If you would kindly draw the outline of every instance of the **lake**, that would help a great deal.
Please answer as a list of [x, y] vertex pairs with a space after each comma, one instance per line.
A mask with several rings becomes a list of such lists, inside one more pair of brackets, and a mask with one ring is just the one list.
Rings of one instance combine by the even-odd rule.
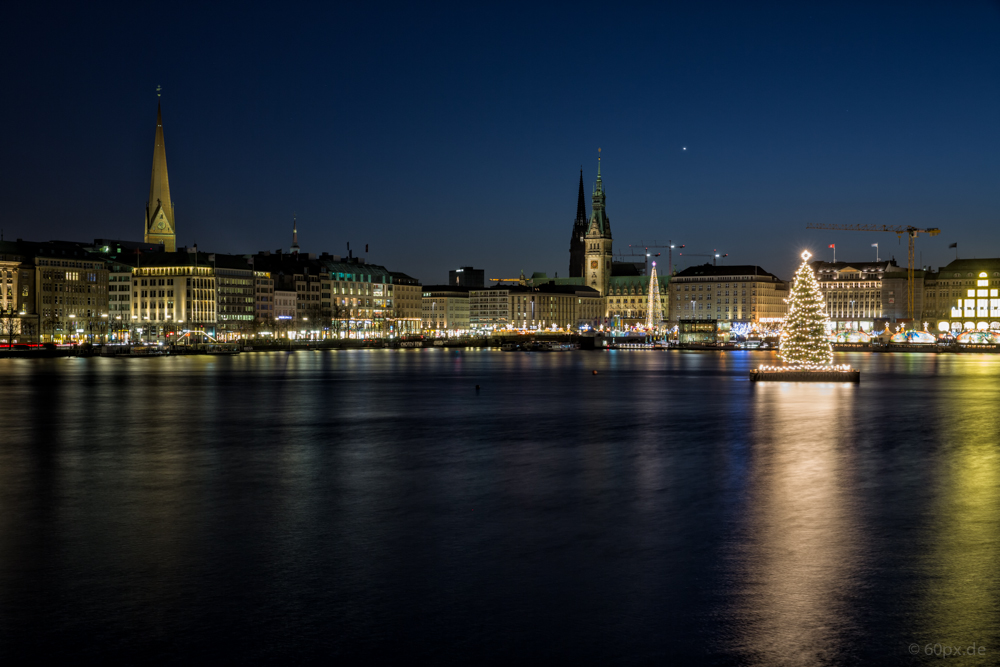
[[749, 369], [775, 360], [771, 353], [644, 351], [530, 353], [489, 350], [424, 349], [284, 352], [126, 359], [0, 359], [0, 658], [170, 662], [362, 662], [398, 664], [513, 664], [517, 663], [781, 665], [938, 664], [946, 652], [975, 652], [945, 664], [997, 664], [1000, 656], [1000, 355], [842, 353], [835, 356], [863, 371], [860, 385], [749, 383]]

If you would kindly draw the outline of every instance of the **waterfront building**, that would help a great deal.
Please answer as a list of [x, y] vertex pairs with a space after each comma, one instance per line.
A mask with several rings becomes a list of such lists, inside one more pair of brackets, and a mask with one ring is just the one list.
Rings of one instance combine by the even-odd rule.
[[132, 311], [133, 275], [133, 269], [130, 265], [114, 260], [106, 260], [109, 273], [108, 282], [108, 324], [111, 340], [118, 342], [127, 341], [130, 328]]
[[21, 342], [82, 342], [98, 340], [108, 331], [108, 268], [103, 257], [88, 251], [79, 244], [58, 241], [44, 242], [27, 242], [19, 239], [15, 242], [0, 242], [0, 282], [2, 286], [3, 332], [0, 338], [9, 339], [15, 334]]
[[390, 272], [389, 277], [390, 281], [387, 286], [389, 297], [387, 307], [391, 308], [391, 314], [393, 331], [398, 335], [412, 335], [420, 333], [422, 326], [422, 286], [418, 280], [404, 273], [396, 272]]
[[717, 266], [705, 264], [685, 269], [674, 276], [670, 283], [671, 296], [669, 303], [670, 321], [675, 324], [680, 320], [722, 320], [752, 324], [776, 324], [783, 320], [787, 311], [788, 284], [776, 276], [755, 265]]
[[555, 280], [539, 284], [521, 285], [499, 284], [489, 289], [470, 291], [470, 328], [484, 332], [514, 329], [527, 331], [536, 330], [553, 330], [576, 331], [582, 328], [595, 328], [603, 322], [604, 300], [595, 289], [581, 285], [558, 284]]
[[698, 344], [713, 344], [721, 342], [729, 342], [731, 322], [714, 319], [682, 319], [678, 323], [678, 333], [677, 340], [681, 345]]
[[511, 309], [516, 325], [519, 321], [522, 329], [545, 329], [569, 331], [576, 331], [582, 328], [596, 328], [601, 325], [605, 308], [605, 298], [595, 289], [586, 286], [558, 285], [554, 281], [533, 287], [530, 294], [522, 295], [520, 309], [516, 301], [512, 300]]
[[186, 249], [182, 252], [166, 252], [137, 256], [132, 278], [132, 322], [137, 334], [147, 340], [164, 339], [172, 342], [178, 331], [195, 330], [215, 336], [217, 320], [217, 283], [214, 265], [216, 255]]
[[466, 287], [470, 289], [480, 289], [484, 287], [484, 270], [475, 268], [470, 266], [467, 266], [449, 271], [449, 278], [448, 283], [451, 285]]
[[[882, 319], [876, 322], [875, 329], [883, 329], [886, 323], [893, 324], [899, 323], [907, 325], [911, 322], [908, 304], [908, 272], [906, 267], [894, 267], [884, 273], [881, 282], [881, 295]], [[924, 286], [927, 273], [924, 269], [915, 269], [914, 274], [914, 299], [913, 320], [921, 321], [924, 311]]]
[[475, 331], [497, 331], [511, 328], [512, 324], [511, 311], [511, 298], [512, 288], [522, 292], [521, 286], [515, 283], [505, 282], [499, 282], [488, 288], [469, 291], [469, 310], [470, 328]]
[[268, 271], [254, 271], [254, 290], [255, 294], [254, 309], [254, 318], [259, 324], [271, 325], [276, 316], [275, 312], [274, 295], [274, 282]]
[[[310, 337], [356, 337], [392, 335], [395, 331], [395, 287], [392, 274], [382, 266], [367, 263], [363, 258], [335, 256], [327, 254], [266, 252], [257, 253], [252, 259], [257, 270], [267, 270], [273, 278], [275, 290], [296, 293], [296, 321], [290, 330], [308, 333]], [[398, 291], [407, 295], [404, 311], [408, 309], [406, 328], [415, 330], [419, 324], [419, 284], [404, 274], [398, 274], [406, 278]]]
[[462, 334], [469, 330], [470, 323], [469, 298], [470, 289], [451, 285], [439, 285], [435, 286], [422, 286], [422, 327], [425, 331], [445, 333], [453, 335]]
[[[612, 276], [609, 281], [608, 292], [605, 302], [605, 316], [607, 326], [611, 328], [632, 328], [645, 325], [649, 306], [650, 292], [650, 278], [642, 275], [625, 275], [621, 276]], [[665, 275], [657, 275], [656, 279], [659, 292], [662, 311], [665, 315], [669, 311], [670, 296], [668, 286], [671, 278]]]
[[928, 327], [939, 332], [957, 332], [969, 330], [1000, 330], [1000, 257], [979, 259], [957, 259], [935, 272], [927, 272], [924, 281], [925, 306], [921, 322], [928, 322]]
[[216, 280], [217, 318], [218, 337], [227, 339], [248, 337], [251, 333], [255, 317], [255, 297], [256, 281], [254, 267], [243, 256], [216, 254], [211, 256]]
[[583, 269], [585, 258], [585, 236], [587, 232], [587, 220], [583, 178], [583, 171], [581, 167], [578, 192], [577, 211], [572, 230], [569, 252], [570, 256], [568, 277], [579, 278], [583, 276]]
[[906, 270], [897, 266], [894, 260], [877, 262], [835, 262], [814, 261], [810, 264], [825, 300], [827, 313], [834, 330], [862, 330], [871, 332], [887, 319], [894, 320], [898, 316], [906, 317]]
[[[33, 271], [25, 265], [22, 250], [17, 244], [0, 241], [0, 341], [6, 344], [22, 338], [22, 321], [28, 314], [28, 295], [31, 291], [31, 275]], [[30, 326], [26, 325], [25, 330]]]
[[151, 244], [162, 244], [164, 250], [173, 253], [176, 249], [176, 233], [173, 202], [170, 195], [162, 121], [161, 107], [158, 102], [150, 192], [146, 207], [144, 234], [145, 242]]
[[393, 315], [393, 296], [390, 287], [392, 279], [390, 272], [380, 265], [369, 264], [361, 258], [335, 258], [335, 261], [325, 264], [326, 276], [331, 279], [332, 303], [339, 330], [345, 330], [354, 336], [384, 336], [390, 334], [390, 324], [387, 320]]
[[288, 291], [276, 290], [273, 292], [274, 298], [274, 318], [277, 320], [293, 320], [296, 314], [297, 294], [293, 291]]

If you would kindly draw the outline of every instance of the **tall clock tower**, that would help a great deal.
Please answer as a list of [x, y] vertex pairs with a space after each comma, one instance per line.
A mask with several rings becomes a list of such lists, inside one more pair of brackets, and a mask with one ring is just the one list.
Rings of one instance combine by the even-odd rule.
[[602, 183], [600, 149], [599, 150], [597, 178], [592, 197], [592, 212], [584, 239], [585, 251], [583, 273], [586, 285], [599, 291], [602, 296], [606, 296], [612, 272], [612, 237], [610, 223], [605, 210], [605, 194]]
[[173, 203], [170, 196], [160, 104], [158, 104], [150, 193], [146, 208], [144, 242], [152, 244], [162, 243], [167, 252], [176, 252], [176, 238]]

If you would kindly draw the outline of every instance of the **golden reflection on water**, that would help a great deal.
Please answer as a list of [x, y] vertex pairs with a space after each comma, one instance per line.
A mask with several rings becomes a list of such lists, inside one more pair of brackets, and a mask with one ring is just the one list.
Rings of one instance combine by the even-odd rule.
[[987, 365], [972, 359], [948, 395], [952, 401], [945, 411], [942, 433], [945, 454], [934, 459], [942, 470], [935, 471], [936, 482], [926, 535], [921, 542], [920, 578], [925, 582], [916, 615], [913, 641], [923, 649], [934, 644], [965, 649], [971, 645], [986, 646], [991, 661], [997, 659], [997, 630], [1000, 563], [995, 558], [1000, 546], [1000, 420], [997, 415], [1000, 402], [1000, 382], [995, 373], [995, 364]]
[[841, 644], [849, 616], [846, 602], [856, 587], [856, 565], [860, 549], [860, 528], [851, 495], [853, 475], [846, 443], [850, 442], [850, 416], [857, 387], [848, 385], [802, 384], [776, 384], [754, 386], [754, 450], [751, 464], [746, 537], [738, 547], [739, 581], [735, 613], [738, 629], [734, 649], [755, 665], [800, 665], [833, 664], [844, 657]]

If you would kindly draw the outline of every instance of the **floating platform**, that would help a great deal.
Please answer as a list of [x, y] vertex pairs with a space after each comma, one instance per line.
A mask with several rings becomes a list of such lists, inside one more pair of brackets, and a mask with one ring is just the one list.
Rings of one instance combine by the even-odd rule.
[[750, 372], [750, 381], [755, 382], [761, 381], [778, 382], [843, 382], [860, 383], [860, 371], [852, 369], [848, 370], [796, 370], [792, 369], [786, 370], [763, 370], [755, 369]]

